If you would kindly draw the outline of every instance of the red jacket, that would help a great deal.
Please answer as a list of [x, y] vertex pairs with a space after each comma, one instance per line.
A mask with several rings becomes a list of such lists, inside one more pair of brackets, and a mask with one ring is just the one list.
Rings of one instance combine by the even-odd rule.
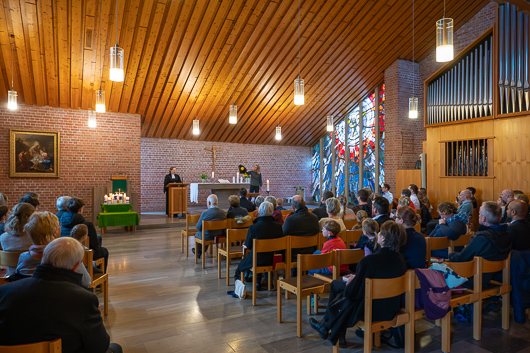
[[[346, 249], [346, 246], [344, 242], [340, 237], [334, 236], [330, 236], [327, 241], [323, 244], [323, 248], [321, 252], [323, 254], [330, 252], [336, 249]], [[348, 264], [341, 264], [340, 267], [340, 273], [342, 274], [347, 271], [349, 267]], [[333, 266], [329, 266], [328, 268], [331, 273], [333, 270]]]

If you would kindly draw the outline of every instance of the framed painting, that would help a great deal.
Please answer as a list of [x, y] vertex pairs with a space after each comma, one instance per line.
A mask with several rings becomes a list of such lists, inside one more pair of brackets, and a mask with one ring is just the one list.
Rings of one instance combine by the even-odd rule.
[[10, 129], [10, 177], [59, 178], [60, 144], [60, 132], [33, 130], [26, 130]]

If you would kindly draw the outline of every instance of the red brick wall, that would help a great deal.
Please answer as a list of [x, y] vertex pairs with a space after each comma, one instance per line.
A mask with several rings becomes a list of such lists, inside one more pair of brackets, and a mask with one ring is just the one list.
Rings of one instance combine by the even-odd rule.
[[[235, 174], [240, 163], [249, 169], [258, 163], [261, 167], [263, 182], [262, 194], [266, 194], [266, 180], [270, 179], [270, 195], [283, 198], [294, 196], [293, 186], [306, 186], [306, 197], [309, 197], [311, 180], [310, 169], [310, 148], [285, 146], [241, 144], [152, 138], [141, 138], [141, 172], [142, 212], [165, 211], [165, 197], [163, 191], [163, 183], [165, 175], [169, 173], [169, 166], [175, 166], [178, 174], [182, 177], [184, 182], [200, 182], [199, 174], [204, 173], [211, 177], [212, 165], [212, 152], [204, 150], [213, 146], [221, 149], [216, 156], [216, 177], [231, 180]], [[209, 192], [205, 190], [199, 190], [199, 205], [205, 204]]]
[[[0, 148], [4, 153], [0, 154], [0, 191], [9, 197], [9, 207], [14, 206], [27, 191], [39, 193], [40, 209], [56, 212], [56, 198], [64, 195], [80, 197], [86, 202], [84, 217], [92, 220], [93, 186], [105, 186], [113, 173], [120, 172], [126, 173], [131, 182], [131, 192], [140, 192], [140, 115], [110, 113], [97, 115], [97, 128], [91, 130], [87, 125], [88, 116], [86, 110], [80, 110], [21, 105], [17, 111], [8, 111], [3, 104], [0, 108]], [[9, 128], [60, 131], [60, 177], [55, 179], [49, 178], [9, 178], [9, 132]]]

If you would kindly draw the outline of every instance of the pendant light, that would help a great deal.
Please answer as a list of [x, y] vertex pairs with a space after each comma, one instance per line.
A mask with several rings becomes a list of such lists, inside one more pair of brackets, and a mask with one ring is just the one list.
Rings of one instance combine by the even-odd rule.
[[452, 18], [445, 18], [445, 0], [444, 1], [444, 11], [443, 18], [436, 22], [436, 62], [447, 62], [453, 60], [454, 56], [453, 35], [453, 30], [454, 22]]
[[332, 132], [334, 128], [334, 121], [333, 116], [329, 115], [327, 117], [327, 130], [328, 132]]
[[96, 112], [91, 109], [88, 112], [88, 127], [91, 128], [96, 128], [97, 126], [96, 116]]
[[10, 110], [16, 110], [18, 109], [17, 98], [18, 94], [17, 93], [14, 89], [14, 35], [11, 35], [11, 39], [12, 69], [12, 83], [11, 90], [8, 91], [8, 101], [7, 108]]
[[304, 96], [304, 80], [300, 78], [300, 63], [301, 59], [300, 50], [300, 28], [301, 24], [300, 17], [300, 0], [299, 1], [299, 38], [298, 42], [299, 46], [299, 57], [298, 55], [299, 63], [299, 74], [297, 78], [295, 79], [294, 84], [294, 104], [297, 105], [304, 105], [305, 101]]
[[116, 26], [116, 45], [110, 48], [110, 63], [109, 80], [117, 82], [124, 82], [124, 50], [118, 46], [118, 0], [116, 0], [116, 20], [115, 18]]
[[199, 127], [199, 120], [195, 119], [194, 121], [193, 119], [193, 123], [192, 134], [195, 135], [199, 135], [200, 132]]
[[105, 92], [101, 90], [102, 72], [102, 60], [101, 39], [101, 15], [102, 1], [100, 0], [100, 4], [99, 29], [100, 33], [99, 34], [99, 39], [100, 47], [99, 45], [100, 62], [99, 60], [100, 68], [100, 86], [98, 91], [96, 91], [96, 98], [95, 111], [98, 113], [104, 113], [106, 112], [105, 101]]
[[232, 103], [230, 106], [229, 117], [229, 124], [237, 124], [237, 105], [235, 105], [234, 98], [233, 99], [234, 93], [234, 26], [233, 24], [232, 33], [232, 90], [232, 95], [231, 99]]
[[[277, 125], [276, 129], [275, 138], [278, 142], [279, 141], [282, 139], [281, 128], [279, 124], [279, 114], [277, 120]], [[278, 115], [278, 112], [277, 113]]]
[[413, 17], [413, 53], [412, 70], [413, 68], [412, 83], [413, 93], [411, 98], [409, 98], [409, 119], [417, 119], [418, 117], [418, 99], [415, 95], [415, 68], [414, 70], [415, 64], [415, 21], [414, 23], [415, 17], [415, 5], [414, 0], [412, 1], [413, 9], [412, 7]]

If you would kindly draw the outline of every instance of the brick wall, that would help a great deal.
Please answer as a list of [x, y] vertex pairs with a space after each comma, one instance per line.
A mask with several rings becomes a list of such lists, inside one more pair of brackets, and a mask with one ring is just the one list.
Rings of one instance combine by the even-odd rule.
[[[283, 198], [294, 195], [293, 186], [306, 186], [306, 198], [310, 193], [311, 176], [310, 171], [310, 148], [285, 146], [241, 144], [152, 138], [141, 138], [141, 178], [142, 212], [165, 211], [165, 196], [163, 192], [163, 183], [165, 175], [169, 173], [169, 166], [175, 166], [178, 174], [182, 177], [184, 182], [200, 182], [199, 174], [204, 173], [211, 176], [212, 166], [212, 152], [204, 150], [213, 146], [221, 149], [216, 156], [216, 177], [232, 180], [232, 176], [236, 175], [238, 165], [241, 164], [250, 169], [257, 163], [261, 166], [263, 182], [262, 194], [266, 194], [266, 179], [270, 180], [270, 195]], [[199, 190], [199, 205], [204, 205], [209, 192], [205, 190]]]
[[[126, 173], [131, 182], [131, 192], [140, 192], [140, 115], [111, 113], [97, 115], [97, 128], [91, 129], [87, 127], [88, 111], [69, 109], [20, 105], [17, 111], [11, 112], [4, 108], [4, 103], [0, 109], [0, 148], [4, 153], [0, 154], [0, 191], [8, 196], [10, 208], [28, 191], [39, 193], [41, 205], [39, 209], [56, 212], [56, 198], [64, 195], [80, 197], [86, 202], [84, 216], [88, 219], [92, 218], [93, 186], [105, 186], [113, 173], [120, 172]], [[60, 131], [60, 178], [9, 178], [9, 128]]]
[[[386, 104], [385, 108], [386, 138], [385, 163], [385, 174], [386, 182], [390, 184], [392, 189], [395, 190], [395, 175], [397, 169], [413, 169], [418, 156], [423, 150], [423, 142], [426, 138], [426, 131], [423, 125], [424, 114], [423, 109], [423, 82], [445, 64], [435, 62], [435, 49], [428, 56], [419, 63], [414, 64], [410, 61], [398, 59], [385, 70], [384, 77], [386, 88]], [[495, 3], [491, 1], [454, 33], [455, 56], [493, 25], [495, 20]], [[414, 121], [408, 119], [408, 100], [412, 95], [414, 86], [415, 95], [418, 97], [419, 105], [418, 119]]]

